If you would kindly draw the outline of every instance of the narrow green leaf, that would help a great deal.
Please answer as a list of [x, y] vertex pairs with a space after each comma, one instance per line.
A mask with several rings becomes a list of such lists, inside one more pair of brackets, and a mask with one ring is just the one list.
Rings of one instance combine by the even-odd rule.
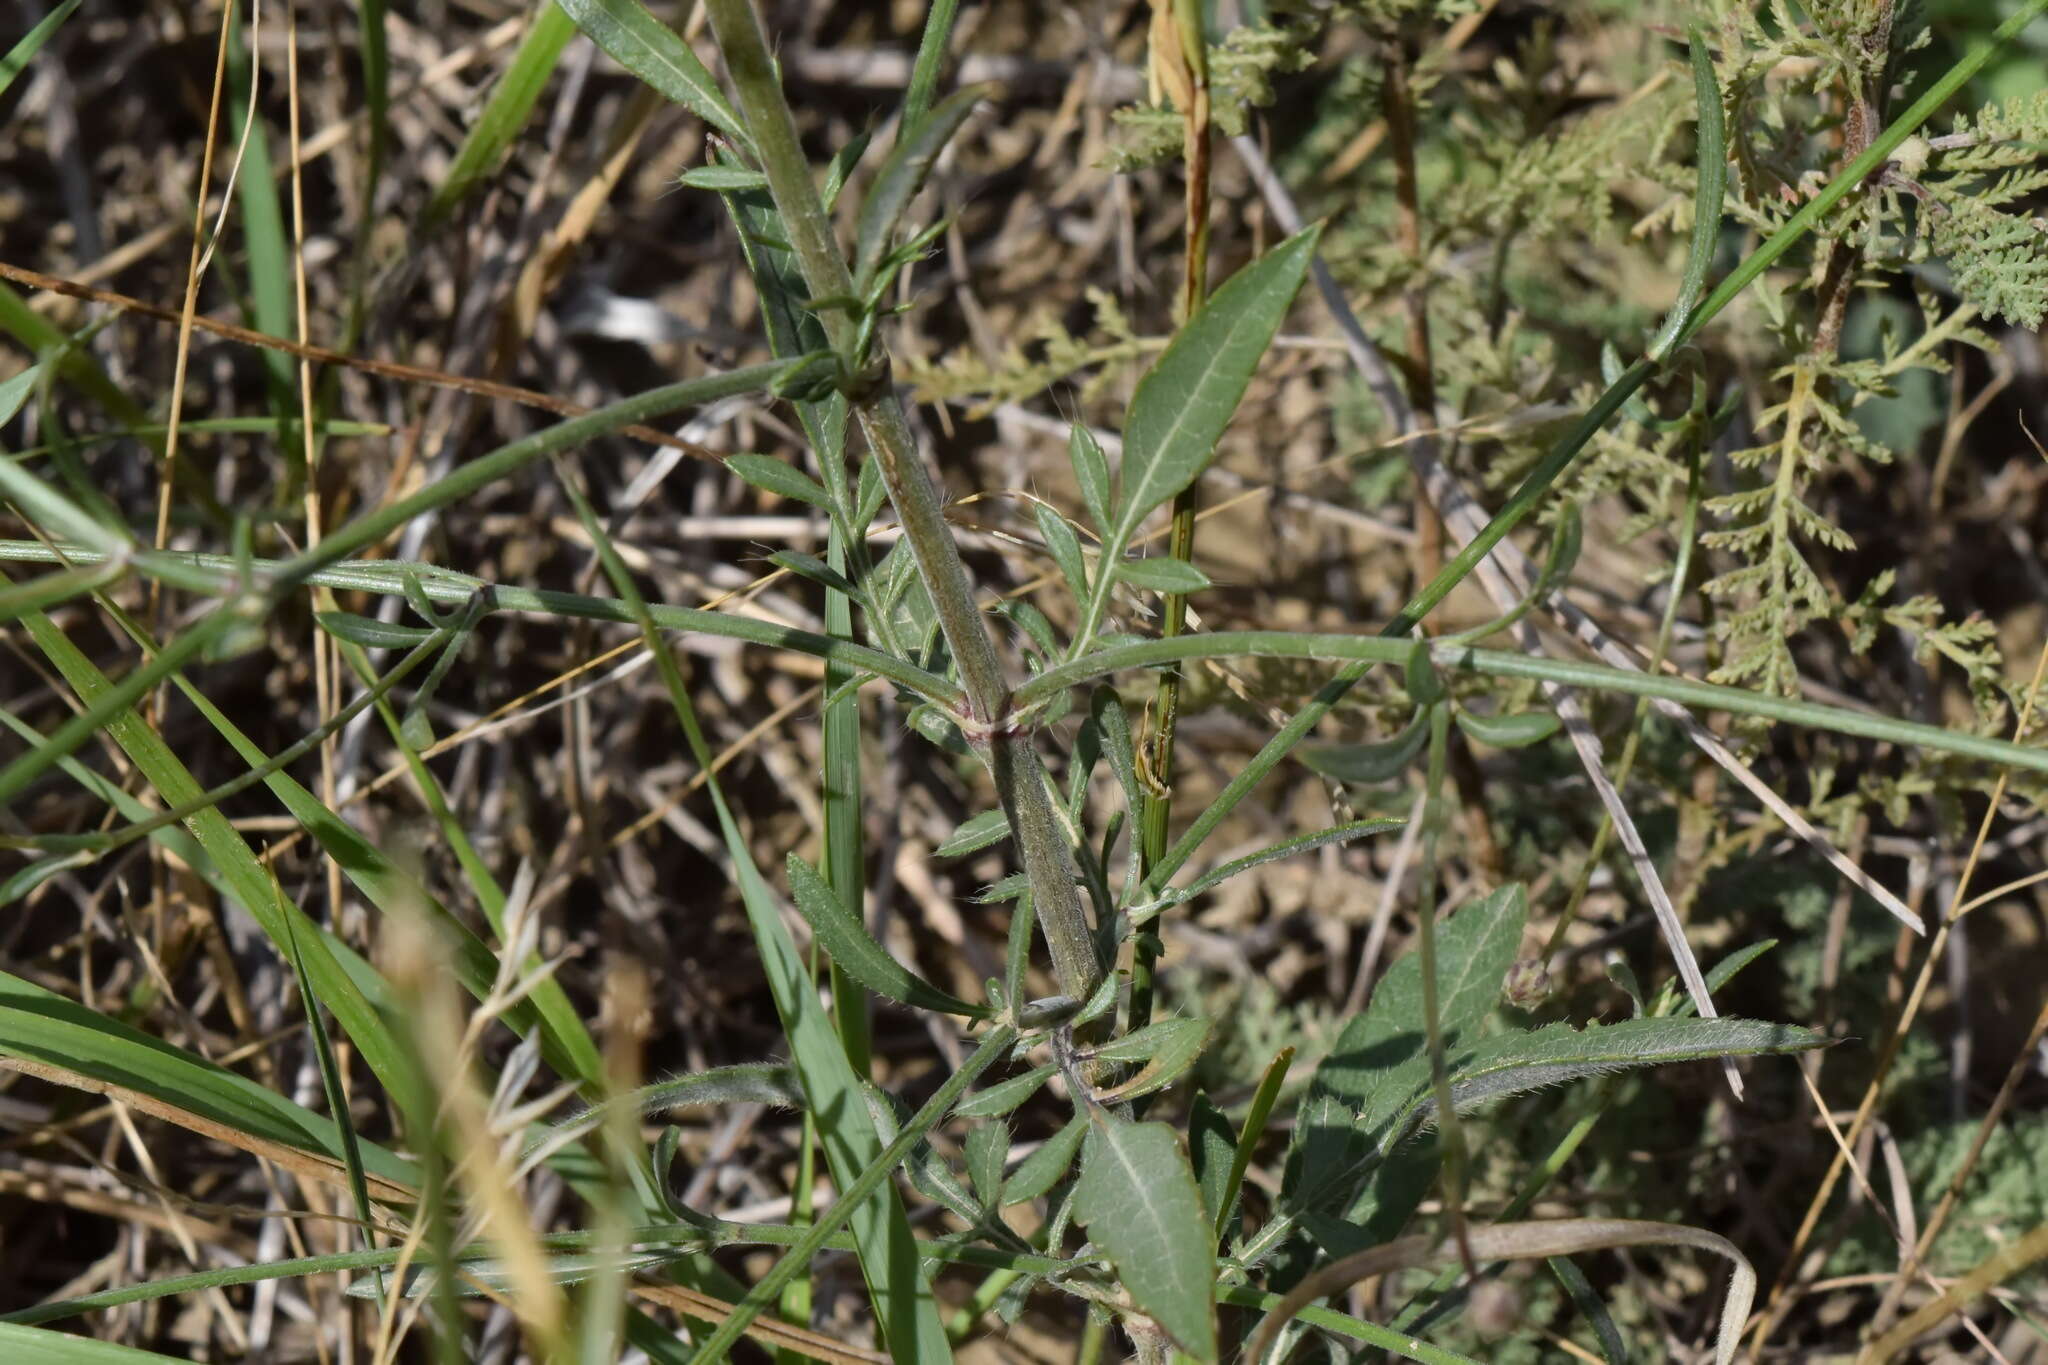
[[1200, 1018], [1176, 1018], [1153, 1022], [1095, 1050], [1097, 1060], [1144, 1062], [1137, 1074], [1098, 1095], [1098, 1100], [1105, 1103], [1129, 1101], [1161, 1090], [1174, 1083], [1199, 1057], [1210, 1037], [1212, 1021]]
[[1192, 483], [1209, 461], [1253, 374], [1285, 315], [1307, 271], [1321, 229], [1310, 226], [1228, 280], [1180, 331], [1135, 390], [1126, 424], [1122, 472], [1122, 503], [1105, 553], [1118, 555], [1144, 517]]
[[989, 1087], [961, 1102], [956, 1108], [955, 1114], [964, 1118], [999, 1117], [1009, 1114], [1036, 1093], [1056, 1071], [1056, 1064], [1046, 1063], [1022, 1074]]
[[1010, 826], [1004, 813], [999, 807], [977, 814], [961, 824], [933, 853], [933, 857], [945, 859], [957, 858], [993, 846], [1009, 836]]
[[967, 87], [939, 102], [917, 125], [904, 127], [861, 208], [857, 226], [853, 276], [856, 294], [865, 300], [883, 267], [901, 219], [922, 186], [938, 156], [987, 91], [981, 87]]
[[[1562, 1023], [1531, 1031], [1499, 1034], [1463, 1051], [1452, 1065], [1452, 1096], [1459, 1111], [1508, 1096], [1589, 1077], [1649, 1066], [1735, 1057], [1791, 1054], [1827, 1046], [1831, 1040], [1821, 1033], [1795, 1026], [1726, 1017], [1713, 1019], [1646, 1018], [1576, 1029]], [[1433, 1120], [1437, 1103], [1425, 1084], [1423, 1091], [1412, 1096], [1382, 1143], [1389, 1147]]]
[[5, 57], [0, 57], [0, 95], [4, 93], [14, 80], [76, 9], [81, 0], [64, 0], [59, 6], [41, 20], [10, 48]]
[[666, 98], [681, 105], [741, 147], [751, 148], [751, 139], [702, 61], [674, 30], [653, 15], [639, 0], [556, 0], [569, 17], [600, 48]]
[[989, 1017], [988, 1008], [967, 1003], [927, 983], [894, 959], [847, 910], [816, 870], [793, 853], [788, 856], [787, 867], [794, 901], [821, 945], [837, 965], [865, 989], [909, 1007], [975, 1018]]
[[1132, 1300], [1184, 1351], [1204, 1362], [1218, 1358], [1210, 1229], [1202, 1198], [1179, 1135], [1164, 1123], [1131, 1123], [1101, 1109], [1090, 1109], [1074, 1212], [1092, 1240], [1107, 1253]]
[[[30, 365], [17, 374], [0, 382], [0, 427], [12, 420], [35, 390], [42, 372], [42, 367], [40, 363]], [[77, 4], [80, 0], [67, 0], [67, 8]]]
[[[827, 1019], [814, 982], [782, 918], [781, 907], [763, 879], [715, 773], [713, 757], [676, 659], [663, 643], [649, 609], [601, 523], [573, 479], [560, 482], [652, 654], [693, 758], [700, 765], [782, 1027], [811, 1112], [835, 1116], [817, 1130], [841, 1198], [804, 1236], [819, 1242], [850, 1219], [853, 1224], [861, 1268], [885, 1343], [902, 1358], [940, 1358], [948, 1346], [929, 1280], [916, 1260], [915, 1245], [901, 1200], [884, 1182], [912, 1143], [884, 1143], [866, 1109], [865, 1095], [843, 1044]], [[754, 1316], [772, 1302], [817, 1249], [800, 1241], [699, 1347], [692, 1360], [721, 1359]], [[937, 1120], [995, 1056], [978, 1051], [921, 1110], [926, 1125]]]
[[1099, 443], [1089, 428], [1077, 423], [1070, 429], [1069, 456], [1078, 487], [1097, 531], [1106, 535], [1111, 528], [1116, 506], [1109, 463]]
[[490, 96], [465, 137], [450, 168], [423, 211], [422, 220], [427, 232], [439, 227], [485, 177], [491, 174], [512, 142], [518, 137], [561, 55], [577, 31], [574, 21], [554, 0], [542, 0], [508, 68], [493, 86]]
[[1076, 601], [1085, 600], [1088, 591], [1085, 560], [1079, 538], [1065, 518], [1045, 503], [1034, 504], [1034, 515], [1049, 553]]
[[1188, 1120], [1188, 1137], [1193, 1173], [1202, 1192], [1204, 1206], [1213, 1225], [1222, 1225], [1226, 1201], [1231, 1197], [1228, 1185], [1233, 1158], [1238, 1144], [1236, 1134], [1227, 1116], [1206, 1094], [1197, 1092], [1191, 1104]]
[[384, 621], [343, 611], [315, 612], [317, 622], [335, 638], [369, 649], [410, 648], [433, 638], [437, 632], [431, 628]]
[[1140, 559], [1121, 558], [1114, 561], [1115, 576], [1119, 581], [1163, 594], [1187, 594], [1208, 588], [1212, 583], [1204, 572], [1187, 561], [1169, 556], [1153, 556]]
[[829, 510], [832, 505], [831, 497], [825, 488], [806, 474], [782, 460], [760, 454], [736, 454], [726, 458], [725, 463], [734, 474], [750, 485], [781, 497]]
[[[337, 1124], [244, 1077], [10, 974], [0, 972], [0, 1054], [52, 1067], [142, 1094], [241, 1134], [343, 1164], [348, 1146]], [[373, 1143], [360, 1145], [363, 1168], [394, 1185], [412, 1187], [419, 1179], [411, 1164]]]
[[764, 191], [769, 187], [766, 177], [761, 172], [737, 166], [714, 165], [693, 168], [684, 172], [679, 178], [679, 183], [688, 188], [720, 192]]
[[1089, 1125], [1086, 1115], [1077, 1115], [1022, 1161], [1010, 1175], [1003, 1188], [1002, 1205], [1007, 1206], [1042, 1197], [1063, 1179], [1080, 1149]]
[[[288, 916], [282, 916], [288, 930], [286, 947], [307, 1022], [330, 1116], [339, 1133], [347, 1182], [366, 1249], [374, 1248], [374, 1214], [368, 1192], [361, 1144], [352, 1121], [340, 1071], [324, 1021], [322, 1007], [306, 970], [295, 928]], [[370, 1282], [372, 1288], [381, 1293], [383, 1278], [377, 1273]]]
[[999, 1120], [980, 1122], [969, 1130], [963, 1147], [969, 1178], [983, 1210], [996, 1208], [1002, 1193], [1004, 1167], [1010, 1142], [1008, 1125]]
[[1459, 728], [1475, 741], [1491, 747], [1504, 749], [1525, 747], [1542, 741], [1557, 733], [1561, 725], [1555, 714], [1545, 711], [1526, 712], [1491, 716], [1477, 714], [1460, 707], [1453, 714]]
[[[276, 901], [270, 877], [243, 836], [217, 808], [208, 807], [195, 812], [186, 823], [272, 944], [281, 950], [288, 932], [279, 914], [295, 919], [307, 964], [321, 994], [373, 1070], [387, 1086], [403, 1083], [410, 1074], [410, 1062], [387, 1022], [316, 937], [316, 932], [297, 907]], [[106, 733], [132, 760], [168, 806], [185, 807], [203, 795], [201, 787], [153, 728], [127, 703], [112, 706], [104, 721]], [[87, 716], [107, 702], [121, 702], [121, 691], [42, 613], [24, 616], [23, 625], [36, 644], [87, 706]]]
[[865, 607], [866, 601], [865, 595], [840, 573], [823, 560], [804, 552], [782, 548], [768, 555], [768, 561], [797, 575], [843, 595]]
[[1133, 923], [1144, 923], [1169, 906], [1184, 902], [1252, 868], [1322, 847], [1400, 828], [1405, 822], [1398, 819], [1380, 818], [1352, 822], [1281, 842], [1219, 866], [1184, 887], [1172, 888], [1148, 905], [1130, 908]]
[[1693, 232], [1679, 294], [1666, 320], [1647, 351], [1652, 360], [1666, 356], [1688, 325], [1704, 291], [1706, 277], [1717, 248], [1725, 195], [1727, 156], [1722, 100], [1711, 58], [1698, 26], [1689, 30], [1689, 57], [1694, 78], [1698, 123], [1697, 173]]

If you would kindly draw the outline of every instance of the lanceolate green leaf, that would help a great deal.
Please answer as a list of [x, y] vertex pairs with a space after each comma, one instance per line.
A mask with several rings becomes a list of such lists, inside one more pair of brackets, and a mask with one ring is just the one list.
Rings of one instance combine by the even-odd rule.
[[905, 126], [860, 210], [853, 275], [856, 295], [863, 296], [878, 276], [900, 220], [928, 176], [938, 156], [986, 92], [977, 86], [960, 90], [939, 103], [913, 126]]
[[751, 140], [702, 61], [674, 30], [653, 15], [639, 0], [556, 0], [575, 23], [598, 46], [666, 98], [680, 104], [742, 147], [751, 147]]
[[1166, 594], [1183, 594], [1200, 591], [1210, 586], [1210, 580], [1206, 574], [1188, 561], [1170, 556], [1154, 556], [1140, 559], [1119, 559], [1113, 562], [1117, 579], [1135, 587]]
[[914, 1008], [977, 1018], [988, 1017], [988, 1009], [967, 1003], [927, 983], [896, 961], [851, 914], [821, 877], [807, 862], [791, 853], [786, 861], [794, 900], [820, 943], [844, 972], [869, 991]]
[[[1577, 1029], [1565, 1024], [1495, 1035], [1451, 1061], [1453, 1102], [1460, 1110], [1518, 1093], [1588, 1077], [1648, 1066], [1742, 1056], [1778, 1055], [1811, 1050], [1829, 1044], [1826, 1035], [1795, 1026], [1731, 1018], [1645, 1018]], [[1426, 1086], [1403, 1106], [1383, 1145], [1397, 1144], [1417, 1127], [1432, 1121], [1437, 1107]]]
[[1228, 280], [1180, 331], [1134, 392], [1125, 431], [1120, 504], [1109, 550], [1119, 552], [1146, 515], [1191, 484], [1208, 462], [1305, 275], [1321, 229], [1313, 226], [1286, 241]]
[[1210, 1229], [1201, 1194], [1179, 1135], [1164, 1123], [1131, 1123], [1099, 1108], [1090, 1112], [1074, 1211], [1093, 1241], [1107, 1253], [1134, 1302], [1184, 1351], [1201, 1361], [1215, 1361], [1218, 1353], [1213, 1293], [1215, 1269], [1211, 1253]]

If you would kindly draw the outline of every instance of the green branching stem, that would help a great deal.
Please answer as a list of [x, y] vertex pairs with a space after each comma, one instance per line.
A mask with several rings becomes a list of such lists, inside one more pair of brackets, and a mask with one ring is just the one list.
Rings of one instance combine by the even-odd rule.
[[[1039, 759], [1026, 733], [1014, 725], [1009, 684], [944, 515], [938, 492], [925, 468], [884, 364], [857, 352], [861, 330], [856, 320], [839, 308], [822, 308], [818, 318], [847, 372], [863, 376], [849, 400], [875, 455], [964, 686], [966, 739], [987, 759], [1019, 848], [1062, 992], [1086, 999], [1101, 975], [1075, 880], [1074, 859], [1051, 808]], [[853, 292], [851, 273], [831, 229], [773, 65], [765, 35], [751, 0], [709, 0], [706, 10], [733, 83], [738, 108], [753, 135], [763, 171], [807, 286], [815, 299], [848, 298]]]

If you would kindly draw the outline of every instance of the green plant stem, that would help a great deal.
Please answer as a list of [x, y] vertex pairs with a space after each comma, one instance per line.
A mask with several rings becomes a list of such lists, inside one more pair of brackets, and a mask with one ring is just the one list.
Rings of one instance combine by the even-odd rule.
[[[397, 561], [356, 561], [332, 565], [304, 575], [301, 584], [390, 595], [403, 594], [408, 575], [416, 579], [422, 592], [434, 603], [461, 604], [479, 590], [486, 592], [488, 609], [636, 625], [631, 607], [620, 599], [498, 585], [438, 566]], [[894, 656], [858, 644], [750, 618], [663, 604], [648, 604], [648, 613], [658, 628], [719, 636], [810, 655], [890, 680], [940, 707], [960, 706], [964, 696], [955, 684]], [[137, 572], [187, 590], [223, 594], [235, 591], [235, 560], [228, 556], [142, 551], [126, 561]], [[0, 561], [93, 565], [107, 560], [105, 553], [74, 546], [49, 547], [35, 541], [0, 541]], [[260, 584], [281, 576], [282, 562], [255, 559], [249, 566]]]
[[[1209, 79], [1206, 36], [1201, 32], [1202, 6], [1183, 3], [1169, 9], [1170, 24], [1179, 37], [1192, 88], [1188, 108], [1183, 114], [1186, 173], [1184, 212], [1186, 241], [1181, 318], [1192, 320], [1206, 298], [1211, 140]], [[1144, 801], [1140, 825], [1140, 871], [1145, 872], [1166, 852], [1172, 812], [1176, 733], [1183, 673], [1176, 667], [1163, 672], [1156, 701], [1151, 761], [1152, 786]], [[1149, 1025], [1152, 1013], [1158, 938], [1150, 933], [1138, 935], [1133, 942], [1131, 983], [1126, 1026], [1134, 1030]], [[1192, 564], [1199, 490], [1199, 481], [1185, 488], [1173, 499], [1168, 552], [1173, 557]], [[1185, 631], [1187, 612], [1186, 594], [1167, 593], [1163, 602], [1162, 637], [1175, 638]], [[1112, 577], [1106, 564], [1099, 572], [1105, 586]]]
[[1462, 1202], [1467, 1153], [1451, 1090], [1443, 1030], [1436, 933], [1440, 835], [1445, 816], [1443, 789], [1446, 781], [1450, 734], [1450, 702], [1440, 699], [1428, 708], [1429, 740], [1423, 819], [1423, 844], [1417, 900], [1417, 938], [1425, 1034], [1432, 1082], [1439, 1118], [1443, 1156], [1444, 1206], [1447, 1227], [1468, 1270], [1472, 1266]]
[[722, 1359], [760, 1312], [773, 1304], [783, 1288], [796, 1274], [805, 1269], [827, 1240], [868, 1196], [893, 1174], [920, 1140], [947, 1114], [976, 1078], [1002, 1055], [1016, 1039], [1015, 1031], [1003, 1025], [993, 1029], [945, 1083], [903, 1126], [897, 1136], [842, 1194], [836, 1203], [812, 1224], [695, 1353], [692, 1360], [705, 1364]]
[[[1013, 725], [1010, 687], [931, 480], [887, 375], [886, 358], [854, 354], [860, 328], [843, 310], [827, 307], [816, 315], [847, 373], [861, 376], [849, 400], [876, 459], [962, 681], [967, 710], [962, 732], [989, 764], [999, 799], [1012, 827], [1062, 992], [1079, 999], [1092, 993], [1101, 971], [1076, 883], [1073, 855], [1052, 809], [1039, 759], [1026, 734]], [[854, 292], [849, 268], [834, 238], [771, 59], [765, 34], [751, 0], [707, 0], [706, 9], [793, 252], [813, 299], [849, 298]]]
[[928, 13], [906, 93], [899, 124], [898, 137], [904, 136], [919, 123], [930, 109], [947, 53], [958, 8], [958, 0], [935, 0]]
[[[2048, 750], [1889, 717], [1677, 677], [1653, 675], [1601, 665], [1474, 648], [1450, 641], [1431, 649], [1436, 666], [1501, 678], [1523, 678], [1591, 690], [1658, 698], [1703, 710], [1727, 712], [2048, 772]], [[1045, 671], [1017, 690], [1019, 709], [1034, 709], [1062, 689], [1121, 671], [1198, 658], [1269, 657], [1346, 661], [1367, 667], [1406, 660], [1411, 643], [1383, 637], [1237, 630], [1118, 646]], [[1146, 899], [1159, 895], [1171, 868], [1147, 880]], [[1184, 836], [1167, 859], [1177, 869], [1189, 839]]]

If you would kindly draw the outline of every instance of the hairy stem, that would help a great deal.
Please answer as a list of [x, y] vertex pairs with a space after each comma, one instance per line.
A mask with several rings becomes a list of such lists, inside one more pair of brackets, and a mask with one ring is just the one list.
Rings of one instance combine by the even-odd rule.
[[[920, 457], [882, 356], [870, 372], [868, 356], [852, 354], [860, 330], [853, 318], [840, 308], [821, 308], [818, 319], [846, 368], [865, 377], [848, 399], [874, 453], [966, 692], [966, 736], [988, 763], [1017, 842], [1062, 992], [1081, 999], [1091, 993], [1101, 974], [1075, 881], [1073, 855], [1052, 814], [1038, 758], [1026, 735], [1011, 724], [1012, 699], [1008, 679], [975, 601], [971, 582], [943, 516], [940, 496]], [[752, 133], [773, 198], [812, 298], [845, 298], [853, 293], [850, 271], [833, 235], [769, 53], [768, 42], [750, 0], [709, 0], [705, 8], [734, 85], [737, 105]]]

